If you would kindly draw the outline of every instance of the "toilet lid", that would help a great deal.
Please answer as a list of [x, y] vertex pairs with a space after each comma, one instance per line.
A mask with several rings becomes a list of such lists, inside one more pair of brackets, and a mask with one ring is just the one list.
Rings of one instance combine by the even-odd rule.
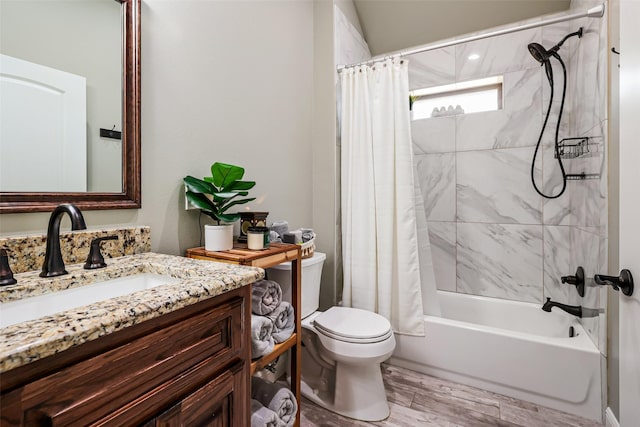
[[354, 308], [344, 307], [332, 307], [318, 316], [313, 320], [317, 330], [325, 335], [339, 340], [351, 342], [378, 342], [387, 338], [392, 335], [391, 325], [387, 319], [380, 315], [369, 311]]

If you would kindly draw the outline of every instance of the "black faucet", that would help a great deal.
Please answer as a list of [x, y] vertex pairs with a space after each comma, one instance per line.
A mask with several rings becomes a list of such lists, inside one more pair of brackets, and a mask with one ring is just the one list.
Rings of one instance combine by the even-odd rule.
[[621, 290], [624, 295], [629, 296], [633, 295], [634, 285], [633, 278], [631, 272], [627, 269], [622, 269], [618, 277], [598, 274], [594, 275], [594, 280], [597, 285], [610, 285], [615, 291]]
[[6, 248], [0, 248], [0, 286], [11, 285], [16, 284], [17, 282], [13, 275], [13, 273], [9, 265], [8, 254]]
[[71, 220], [71, 226], [72, 230], [83, 230], [87, 228], [81, 211], [74, 204], [61, 204], [52, 212], [49, 223], [47, 233], [45, 258], [43, 263], [42, 270], [39, 277], [52, 277], [67, 274], [61, 252], [60, 241], [60, 224], [63, 214], [67, 213]]
[[547, 312], [551, 312], [552, 307], [557, 307], [568, 313], [577, 317], [582, 317], [582, 306], [573, 306], [551, 301], [551, 298], [547, 298], [547, 301], [543, 304], [542, 309]]
[[118, 240], [118, 235], [112, 235], [110, 236], [96, 238], [91, 241], [90, 252], [84, 265], [84, 269], [97, 269], [106, 267], [107, 265], [102, 254], [100, 249], [100, 245], [103, 241], [112, 240]]

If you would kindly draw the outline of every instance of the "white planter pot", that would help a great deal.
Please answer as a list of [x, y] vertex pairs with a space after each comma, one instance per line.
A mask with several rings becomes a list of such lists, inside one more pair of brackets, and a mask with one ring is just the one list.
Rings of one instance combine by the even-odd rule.
[[225, 251], [233, 248], [233, 224], [225, 224], [223, 225], [205, 225], [205, 251]]

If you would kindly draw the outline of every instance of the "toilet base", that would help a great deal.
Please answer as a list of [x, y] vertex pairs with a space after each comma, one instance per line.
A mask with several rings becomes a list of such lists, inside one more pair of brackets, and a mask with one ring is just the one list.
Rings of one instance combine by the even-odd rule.
[[349, 417], [365, 421], [380, 421], [386, 419], [390, 412], [386, 397], [383, 380], [379, 364], [349, 365], [338, 363], [336, 372], [335, 403], [336, 412]]
[[308, 355], [303, 347], [303, 371], [301, 381], [301, 394], [321, 407], [344, 416], [358, 420], [371, 422], [384, 420], [390, 415], [380, 367], [379, 363], [360, 365], [349, 365], [338, 363], [335, 370], [319, 367]]

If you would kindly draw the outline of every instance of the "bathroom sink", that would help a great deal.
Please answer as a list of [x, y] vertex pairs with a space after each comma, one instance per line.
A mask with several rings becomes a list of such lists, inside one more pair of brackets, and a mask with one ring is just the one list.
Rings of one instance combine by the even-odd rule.
[[0, 329], [18, 323], [39, 318], [48, 315], [108, 299], [133, 293], [137, 291], [177, 282], [181, 279], [150, 273], [142, 273], [134, 275], [118, 278], [69, 289], [0, 304]]

